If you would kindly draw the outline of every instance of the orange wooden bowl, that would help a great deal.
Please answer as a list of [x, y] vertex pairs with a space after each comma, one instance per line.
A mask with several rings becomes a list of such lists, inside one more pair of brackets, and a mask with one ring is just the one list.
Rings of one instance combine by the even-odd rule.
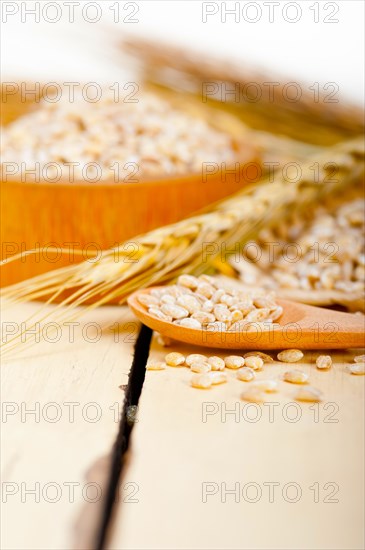
[[[214, 202], [238, 191], [245, 185], [257, 180], [260, 165], [257, 151], [249, 142], [247, 130], [237, 119], [217, 109], [208, 108], [189, 99], [179, 97], [178, 101], [182, 107], [208, 119], [211, 124], [230, 133], [236, 150], [239, 175], [220, 168], [204, 182], [201, 174], [147, 180], [136, 183], [116, 183], [60, 182], [52, 184], [46, 181], [34, 182], [23, 182], [11, 176], [1, 181], [1, 260], [23, 251], [37, 249], [38, 253], [7, 264], [1, 267], [1, 286], [12, 284], [41, 273], [79, 261], [110, 247], [156, 228], [182, 219]], [[7, 123], [29, 109], [29, 105], [13, 97], [12, 101], [2, 104], [3, 122]], [[70, 249], [68, 254], [54, 253], [54, 249]], [[73, 254], [72, 250], [81, 250], [83, 255]]]

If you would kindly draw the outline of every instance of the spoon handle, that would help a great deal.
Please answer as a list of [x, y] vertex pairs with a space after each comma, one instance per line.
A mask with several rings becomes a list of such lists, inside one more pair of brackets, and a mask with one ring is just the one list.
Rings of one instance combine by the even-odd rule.
[[365, 344], [365, 316], [334, 311], [326, 309], [309, 306], [304, 317], [300, 320], [299, 324], [302, 332], [301, 336], [305, 339], [310, 338], [317, 347], [322, 343], [324, 348], [338, 348], [363, 347]]

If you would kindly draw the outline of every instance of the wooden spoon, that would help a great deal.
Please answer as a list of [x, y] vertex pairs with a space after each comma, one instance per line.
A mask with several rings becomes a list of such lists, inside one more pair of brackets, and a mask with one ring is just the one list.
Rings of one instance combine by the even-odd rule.
[[359, 348], [365, 345], [365, 317], [302, 304], [286, 300], [275, 300], [278, 304], [282, 306], [284, 311], [278, 322], [281, 327], [264, 330], [257, 323], [257, 331], [246, 331], [235, 332], [225, 331], [209, 331], [182, 327], [170, 322], [163, 321], [148, 313], [147, 309], [137, 300], [138, 295], [150, 293], [151, 287], [133, 293], [128, 299], [128, 305], [137, 317], [147, 326], [172, 339], [195, 345], [215, 348], [230, 349], [263, 349], [261, 350], [294, 348], [307, 349], [334, 349]]

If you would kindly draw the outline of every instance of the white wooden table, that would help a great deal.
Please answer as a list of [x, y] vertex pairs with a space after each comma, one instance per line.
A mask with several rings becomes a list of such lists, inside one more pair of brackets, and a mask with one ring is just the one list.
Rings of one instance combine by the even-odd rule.
[[[190, 388], [187, 368], [172, 368], [159, 372], [147, 371], [127, 455], [119, 482], [106, 547], [110, 549], [324, 549], [363, 548], [364, 477], [364, 377], [350, 375], [344, 366], [358, 351], [333, 352], [334, 365], [330, 372], [319, 372], [314, 365], [315, 353], [307, 352], [299, 367], [310, 374], [311, 383], [323, 391], [324, 401], [317, 405], [293, 403], [293, 386], [280, 382], [280, 392], [269, 397], [271, 404], [249, 406], [238, 398], [245, 384], [235, 379], [235, 372], [228, 372], [229, 382], [206, 392]], [[112, 464], [113, 446], [118, 434], [119, 423], [138, 324], [125, 307], [107, 307], [87, 315], [76, 329], [73, 344], [65, 332], [58, 343], [40, 343], [28, 351], [26, 357], [2, 362], [2, 547], [8, 549], [93, 549], [98, 538]], [[2, 323], [24, 320], [37, 306], [28, 304], [19, 309], [3, 311]], [[150, 356], [162, 358], [171, 349], [187, 353], [194, 350], [182, 344], [163, 349], [153, 337]], [[277, 377], [289, 367], [285, 364], [273, 363], [258, 374], [260, 378]], [[118, 322], [120, 332], [105, 331], [97, 342], [90, 342], [97, 334], [90, 322], [102, 326]]]

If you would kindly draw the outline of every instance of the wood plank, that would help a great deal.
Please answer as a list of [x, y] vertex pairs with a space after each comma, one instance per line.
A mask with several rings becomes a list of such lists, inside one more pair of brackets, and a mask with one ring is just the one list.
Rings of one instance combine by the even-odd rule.
[[[70, 328], [61, 324], [61, 338], [57, 343], [40, 342], [26, 352], [26, 357], [3, 361], [1, 378], [2, 390], [2, 519], [2, 547], [9, 549], [36, 549], [90, 548], [99, 524], [109, 465], [109, 455], [115, 439], [124, 396], [123, 385], [127, 385], [129, 369], [132, 361], [134, 341], [140, 326], [133, 318], [126, 307], [108, 307], [86, 314], [75, 328], [74, 342], [70, 341]], [[39, 305], [27, 304], [3, 312], [2, 326], [5, 331], [9, 322], [21, 322], [37, 309]], [[101, 336], [96, 329], [117, 322], [114, 332], [106, 330]]]
[[[296, 387], [280, 381], [280, 392], [267, 397], [274, 405], [245, 404], [239, 397], [246, 383], [236, 380], [234, 372], [228, 372], [229, 383], [208, 390], [192, 389], [189, 384], [190, 374], [186, 368], [169, 368], [165, 371], [147, 372], [139, 407], [138, 420], [132, 434], [131, 459], [121, 482], [121, 489], [130, 483], [131, 496], [120, 500], [108, 546], [109, 550], [134, 549], [324, 549], [363, 548], [364, 478], [363, 470], [364, 452], [364, 377], [349, 375], [344, 364], [359, 352], [333, 352], [334, 366], [329, 372], [318, 371], [313, 363], [319, 352], [307, 352], [299, 367], [309, 373], [311, 384], [323, 390], [324, 401], [317, 405], [295, 403], [292, 398]], [[154, 340], [150, 358], [162, 358], [167, 351], [208, 352], [180, 344], [163, 350]], [[258, 374], [258, 378], [278, 378], [291, 366], [274, 362]], [[203, 410], [213, 412], [204, 418]]]

